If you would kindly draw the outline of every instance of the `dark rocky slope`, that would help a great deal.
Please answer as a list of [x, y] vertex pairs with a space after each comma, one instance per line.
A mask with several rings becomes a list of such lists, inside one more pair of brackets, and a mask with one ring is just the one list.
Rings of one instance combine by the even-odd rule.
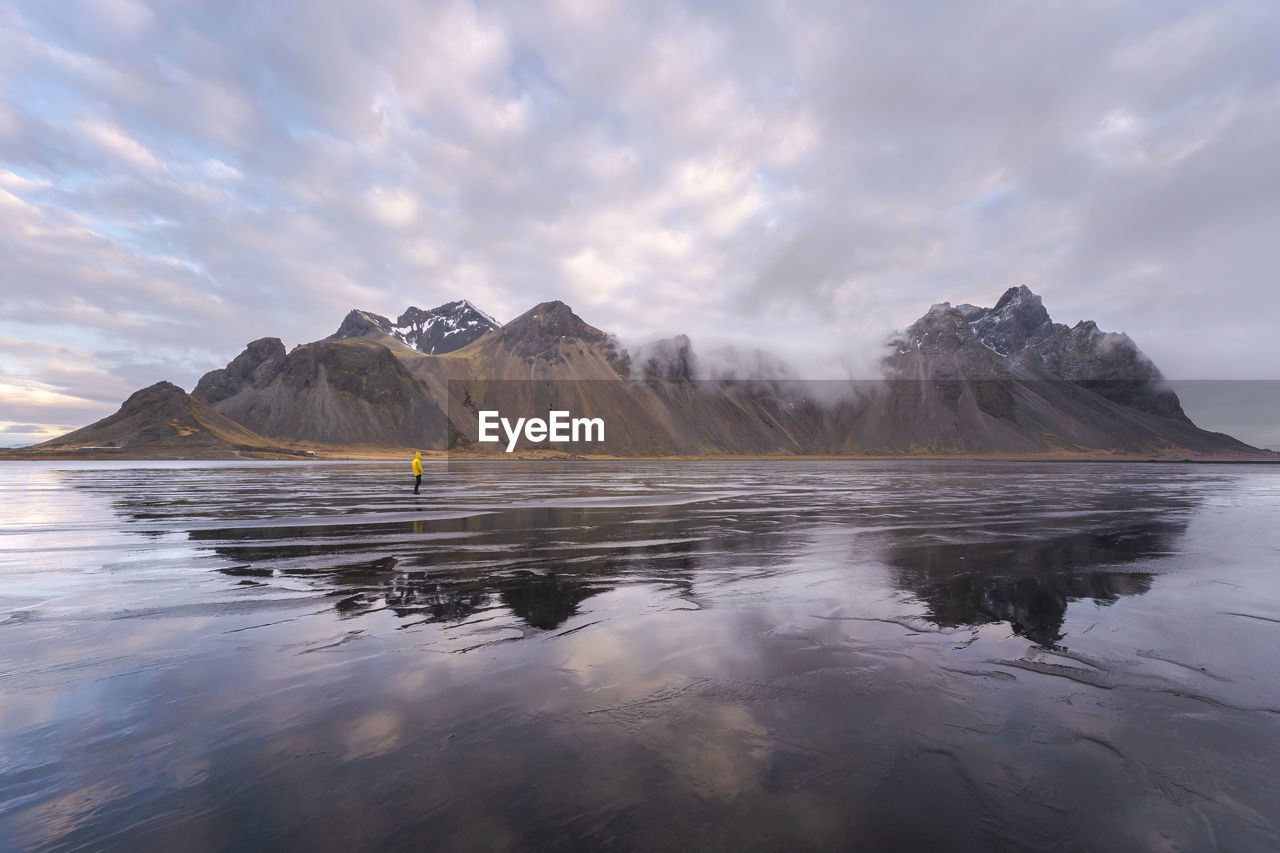
[[28, 449], [49, 456], [71, 451], [81, 456], [116, 452], [130, 457], [187, 458], [228, 458], [246, 454], [303, 455], [298, 451], [281, 447], [216, 411], [202, 401], [189, 395], [176, 385], [163, 381], [136, 392], [125, 401], [117, 412], [93, 424]]
[[258, 363], [247, 376], [229, 369], [206, 374], [197, 389], [197, 396], [212, 392], [205, 400], [221, 413], [265, 436], [331, 445], [444, 446], [450, 440], [447, 419], [426, 388], [385, 345], [358, 339], [327, 340], [299, 346], [279, 361], [272, 355], [258, 362], [255, 352], [263, 349], [255, 342], [234, 361], [246, 366]]

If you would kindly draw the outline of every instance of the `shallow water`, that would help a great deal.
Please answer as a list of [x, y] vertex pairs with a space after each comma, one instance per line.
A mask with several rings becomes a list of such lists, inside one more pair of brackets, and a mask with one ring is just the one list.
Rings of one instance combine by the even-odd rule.
[[407, 465], [0, 463], [0, 848], [9, 849], [807, 849], [1275, 849], [1280, 847], [1280, 682], [1280, 467], [1252, 466], [818, 461], [814, 462], [461, 463], [428, 466], [421, 497], [410, 494]]

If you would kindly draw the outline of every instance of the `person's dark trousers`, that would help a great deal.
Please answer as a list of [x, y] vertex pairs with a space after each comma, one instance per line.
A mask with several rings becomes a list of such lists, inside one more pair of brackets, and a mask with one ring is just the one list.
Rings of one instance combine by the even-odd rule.
[[418, 495], [422, 474], [417, 474], [419, 475], [415, 475], [415, 480], [414, 493]]

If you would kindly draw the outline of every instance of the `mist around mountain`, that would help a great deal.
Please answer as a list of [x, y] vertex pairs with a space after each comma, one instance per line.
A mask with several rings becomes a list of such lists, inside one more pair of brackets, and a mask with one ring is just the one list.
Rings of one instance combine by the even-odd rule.
[[[554, 408], [605, 421], [605, 442], [556, 444], [551, 452], [621, 456], [806, 455], [1081, 458], [1280, 458], [1194, 424], [1158, 369], [1125, 334], [1101, 331], [1091, 320], [1068, 326], [1053, 321], [1038, 295], [1022, 286], [1008, 289], [991, 308], [940, 303], [889, 340], [880, 377], [859, 381], [806, 381], [769, 352], [716, 350], [700, 353], [683, 334], [626, 350], [613, 335], [591, 326], [562, 302], [543, 302], [503, 326], [463, 299], [428, 310], [409, 307], [395, 320], [360, 309], [350, 311], [332, 336], [287, 350], [277, 337], [253, 341], [225, 367], [205, 374], [189, 396], [166, 382], [134, 395], [115, 416], [26, 451], [30, 455], [93, 453], [147, 456], [226, 456], [279, 453], [341, 454], [356, 449], [396, 455], [411, 448], [465, 454], [502, 454], [502, 446], [479, 441], [478, 411], [493, 410], [521, 417], [543, 417]], [[549, 449], [524, 442], [521, 451]]]

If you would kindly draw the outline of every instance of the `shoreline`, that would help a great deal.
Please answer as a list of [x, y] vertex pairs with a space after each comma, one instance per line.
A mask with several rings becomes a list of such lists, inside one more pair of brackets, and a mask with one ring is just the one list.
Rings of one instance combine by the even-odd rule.
[[[646, 455], [580, 454], [546, 450], [529, 450], [510, 453], [476, 453], [465, 451], [422, 450], [423, 462], [525, 462], [542, 461], [575, 462], [620, 462], [749, 461], [772, 462], [821, 461], [904, 461], [1097, 463], [1280, 464], [1280, 453], [1266, 451], [1258, 456], [1202, 456], [1183, 454], [1160, 455], [1096, 451], [1077, 453], [1003, 454], [928, 453], [922, 454], [867, 453], [861, 454], [690, 454]], [[410, 448], [315, 448], [312, 456], [300, 452], [242, 451], [202, 455], [157, 452], [134, 454], [96, 449], [86, 451], [24, 452], [20, 449], [0, 451], [0, 462], [134, 461], [205, 462], [221, 461], [322, 462], [407, 462], [416, 451]]]

